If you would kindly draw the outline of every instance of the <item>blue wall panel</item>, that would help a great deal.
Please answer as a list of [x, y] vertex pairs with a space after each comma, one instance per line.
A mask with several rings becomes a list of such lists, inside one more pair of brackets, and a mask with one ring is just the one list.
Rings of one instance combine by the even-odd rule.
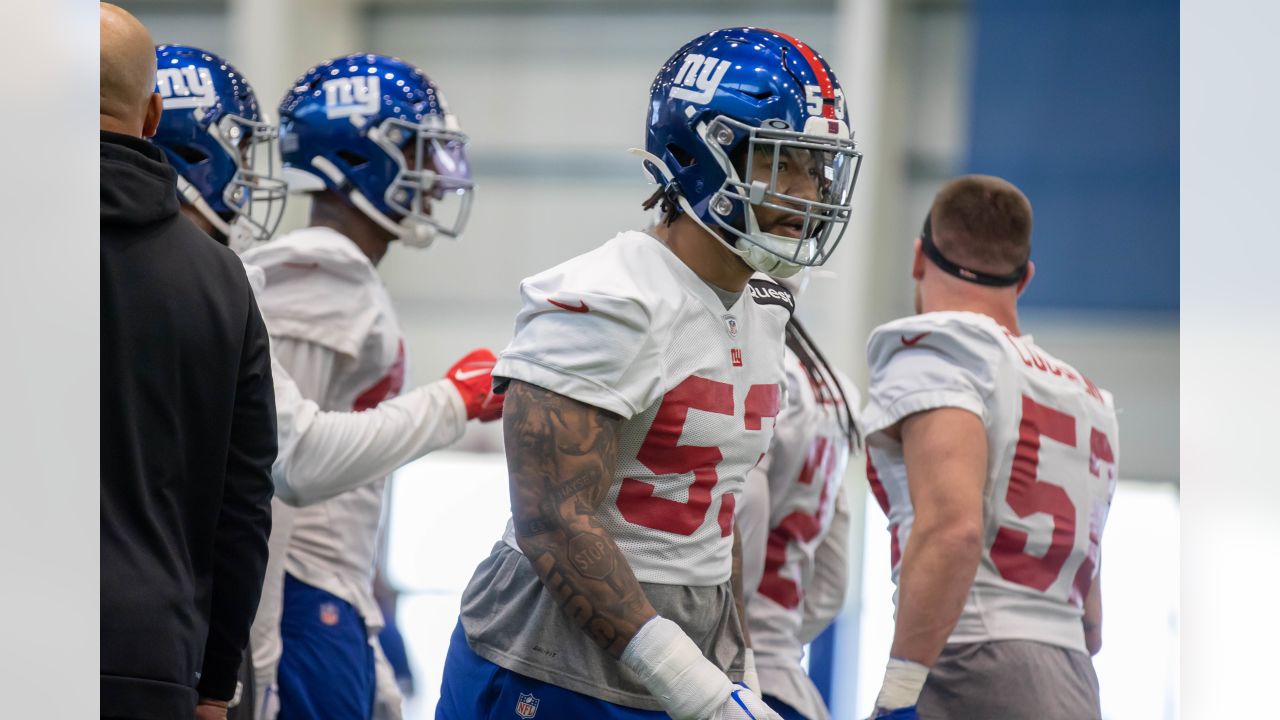
[[[1033, 253], [1038, 272], [1022, 304], [1038, 308], [1174, 311], [1178, 309], [1179, 238], [1178, 3], [1173, 0], [977, 0], [974, 19], [974, 57], [968, 171], [1004, 176], [1025, 190], [1035, 209]], [[1208, 138], [1201, 152], [1211, 152]]]

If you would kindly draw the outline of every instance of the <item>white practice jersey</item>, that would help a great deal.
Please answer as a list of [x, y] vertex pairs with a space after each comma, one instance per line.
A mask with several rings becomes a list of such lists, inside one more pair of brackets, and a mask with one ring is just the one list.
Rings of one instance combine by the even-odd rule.
[[[316, 402], [303, 396], [292, 377], [273, 355], [272, 372], [277, 420], [278, 451], [272, 470], [276, 498], [293, 507], [314, 504], [382, 477], [411, 461], [454, 442], [463, 435], [467, 421], [465, 405], [453, 384], [445, 378], [421, 387], [362, 412], [322, 412]], [[256, 297], [261, 294], [266, 282], [262, 269], [246, 263], [245, 272]]]
[[[244, 253], [245, 262], [263, 269], [267, 282], [257, 299], [272, 340], [273, 354], [292, 377], [301, 393], [324, 410], [347, 411], [368, 409], [399, 393], [405, 377], [405, 359], [400, 330], [389, 297], [372, 264], [351, 240], [328, 228], [304, 228]], [[279, 655], [278, 631], [283, 571], [350, 602], [362, 615], [372, 634], [383, 624], [371, 587], [385, 484], [385, 479], [373, 481], [320, 503], [296, 510], [274, 500], [272, 512], [284, 521], [273, 527], [269, 571], [253, 630], [255, 665], [272, 672]]]
[[1083, 603], [1097, 572], [1100, 542], [1116, 482], [1118, 451], [1117, 421], [1112, 398], [1072, 367], [1036, 346], [1031, 336], [1015, 336], [987, 315], [965, 312], [935, 312], [897, 320], [875, 329], [867, 347], [871, 380], [866, 418], [869, 444], [868, 473], [873, 492], [888, 516], [894, 581], [898, 580], [901, 552], [909, 540], [913, 517], [901, 444], [883, 432], [910, 414], [943, 407], [963, 408], [979, 416], [987, 429], [988, 469], [984, 501], [985, 547], [965, 607], [949, 642], [966, 643], [1012, 639], [1033, 640], [1084, 652]]
[[[752, 473], [763, 473], [767, 482], [750, 484], [743, 504], [767, 503], [765, 514], [743, 512], [738, 523], [743, 533], [744, 567], [757, 564], [747, 558], [763, 557], [761, 572], [744, 573], [748, 587], [747, 614], [752, 645], [763, 691], [782, 700], [812, 720], [824, 720], [829, 717], [820, 694], [801, 666], [803, 647], [829, 625], [843, 607], [848, 573], [849, 512], [842, 484], [852, 448], [843, 426], [845, 407], [834, 389], [821, 395], [796, 354], [786, 351], [787, 402], [777, 420], [777, 428], [766, 457]], [[838, 379], [854, 409], [860, 405], [856, 388], [839, 372]], [[767, 528], [748, 528], [749, 517], [767, 518]], [[768, 497], [752, 498], [753, 491]]]
[[[496, 366], [493, 376], [520, 380], [622, 416], [614, 480], [598, 514], [641, 582], [714, 587], [730, 577], [734, 506], [747, 474], [768, 447], [784, 391], [783, 331], [790, 312], [790, 293], [760, 276], [728, 310], [710, 287], [658, 240], [642, 232], [624, 232], [597, 249], [523, 281], [523, 306], [516, 320], [515, 336]], [[510, 523], [505, 540], [518, 550]]]

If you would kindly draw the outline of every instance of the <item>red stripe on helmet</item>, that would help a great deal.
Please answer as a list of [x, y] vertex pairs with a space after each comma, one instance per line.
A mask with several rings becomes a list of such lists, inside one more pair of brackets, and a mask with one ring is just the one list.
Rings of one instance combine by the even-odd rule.
[[828, 71], [817, 54], [806, 44], [794, 37], [779, 31], [765, 28], [766, 32], [770, 32], [791, 43], [807, 62], [818, 80], [820, 91], [824, 101], [828, 100], [832, 101], [823, 103], [822, 115], [827, 118], [835, 119], [835, 102], [834, 83]]

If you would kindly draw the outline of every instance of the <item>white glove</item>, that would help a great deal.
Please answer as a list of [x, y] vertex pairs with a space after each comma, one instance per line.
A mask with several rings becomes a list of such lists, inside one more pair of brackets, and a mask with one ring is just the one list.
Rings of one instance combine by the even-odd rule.
[[735, 684], [729, 697], [722, 706], [708, 720], [783, 720], [780, 715], [773, 711], [750, 689], [740, 684]]
[[642, 627], [625, 649], [620, 659], [622, 663], [636, 674], [638, 679], [661, 704], [664, 710], [675, 720], [705, 720], [716, 716], [734, 689], [725, 673], [704, 657], [700, 649], [675, 623], [657, 615]]
[[621, 662], [632, 671], [674, 720], [783, 720], [773, 712], [749, 689], [732, 683], [722, 670], [704, 657], [700, 649], [675, 623], [656, 615], [642, 627], [623, 652]]
[[751, 648], [745, 649], [744, 669], [743, 678], [741, 684], [749, 688], [757, 695], [763, 695], [763, 690], [760, 683], [754, 660], [754, 654]]

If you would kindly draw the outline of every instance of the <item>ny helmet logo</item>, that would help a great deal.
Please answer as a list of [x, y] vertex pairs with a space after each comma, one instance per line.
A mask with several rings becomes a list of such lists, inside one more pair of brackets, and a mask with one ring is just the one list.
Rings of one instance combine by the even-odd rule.
[[670, 94], [672, 98], [684, 100], [697, 104], [705, 104], [710, 101], [729, 67], [729, 61], [690, 52], [684, 57], [682, 66], [674, 79]]
[[531, 693], [519, 693], [518, 700], [515, 710], [515, 714], [519, 717], [525, 720], [535, 717], [540, 701]]
[[163, 100], [162, 105], [165, 110], [178, 109], [203, 108], [213, 106], [218, 102], [210, 70], [206, 68], [188, 65], [180, 68], [171, 67], [158, 69], [156, 77], [156, 88]]
[[326, 117], [330, 119], [355, 116], [374, 115], [378, 112], [381, 97], [379, 77], [375, 75], [332, 78], [324, 82], [322, 86], [325, 96]]

